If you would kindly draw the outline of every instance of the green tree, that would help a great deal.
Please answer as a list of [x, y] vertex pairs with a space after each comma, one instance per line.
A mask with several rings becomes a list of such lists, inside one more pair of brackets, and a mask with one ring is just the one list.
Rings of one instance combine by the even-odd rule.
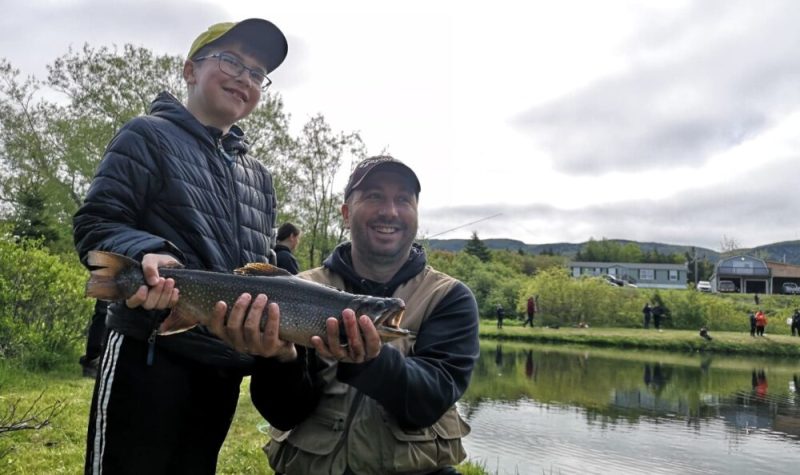
[[471, 238], [466, 244], [463, 251], [478, 258], [482, 262], [488, 262], [491, 258], [491, 254], [488, 248], [484, 242], [479, 239], [477, 232], [473, 231]]
[[[155, 56], [148, 50], [127, 45], [122, 52], [105, 48], [94, 49], [86, 46], [79, 52], [71, 51], [48, 66], [48, 81], [43, 82], [33, 77], [20, 78], [20, 71], [14, 68], [5, 60], [0, 60], [0, 155], [0, 199], [7, 204], [13, 221], [23, 223], [32, 210], [36, 209], [41, 220], [65, 229], [61, 233], [44, 234], [46, 244], [65, 249], [71, 248], [68, 229], [71, 225], [71, 217], [81, 202], [106, 145], [118, 128], [131, 117], [145, 112], [156, 91], [180, 82], [182, 60], [176, 57]], [[56, 100], [44, 99], [46, 92]]]
[[[700, 256], [696, 256], [692, 253], [687, 251], [684, 255], [684, 258], [687, 263], [688, 268], [687, 277], [687, 281], [696, 283], [701, 280], [709, 280], [714, 270], [714, 264], [708, 260], [708, 258], [704, 255]], [[697, 275], [695, 275], [695, 267], [697, 270]]]
[[349, 158], [352, 164], [366, 157], [366, 149], [358, 133], [334, 132], [320, 113], [305, 124], [292, 156], [296, 183], [292, 183], [289, 202], [292, 210], [298, 218], [304, 236], [301, 242], [301, 249], [307, 253], [309, 266], [318, 265], [344, 237], [345, 229], [340, 218], [340, 206], [343, 201], [343, 192], [333, 187], [334, 178], [345, 159]]

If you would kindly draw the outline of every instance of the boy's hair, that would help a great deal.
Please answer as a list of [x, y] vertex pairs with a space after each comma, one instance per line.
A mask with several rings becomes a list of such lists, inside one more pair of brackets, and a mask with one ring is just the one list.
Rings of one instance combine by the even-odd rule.
[[277, 235], [277, 241], [283, 241], [291, 236], [300, 234], [300, 230], [296, 226], [289, 222], [286, 222], [279, 227]]

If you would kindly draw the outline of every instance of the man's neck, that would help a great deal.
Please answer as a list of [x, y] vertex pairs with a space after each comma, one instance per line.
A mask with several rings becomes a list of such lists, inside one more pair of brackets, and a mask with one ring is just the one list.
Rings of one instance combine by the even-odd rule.
[[395, 259], [391, 261], [382, 262], [382, 260], [365, 258], [359, 255], [356, 251], [352, 251], [352, 264], [356, 274], [371, 281], [381, 283], [387, 283], [396, 275], [406, 262], [406, 259]]

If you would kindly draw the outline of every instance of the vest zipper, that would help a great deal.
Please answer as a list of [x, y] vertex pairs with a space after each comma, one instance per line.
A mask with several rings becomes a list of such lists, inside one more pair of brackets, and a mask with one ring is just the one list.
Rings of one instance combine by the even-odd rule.
[[[350, 407], [344, 427], [343, 436], [337, 444], [332, 453], [338, 454], [349, 435], [349, 429], [351, 425], [356, 411], [360, 403], [363, 398], [364, 394], [360, 392], [357, 392]], [[349, 470], [349, 462], [345, 465], [346, 467], [346, 471]], [[339, 425], [336, 422], [335, 425]]]

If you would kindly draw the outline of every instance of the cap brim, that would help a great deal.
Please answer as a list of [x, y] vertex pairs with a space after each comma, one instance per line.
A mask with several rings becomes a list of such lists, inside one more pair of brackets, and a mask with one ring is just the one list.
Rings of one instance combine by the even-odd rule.
[[409, 178], [415, 189], [415, 193], [419, 194], [421, 190], [421, 186], [418, 178], [415, 172], [410, 167], [399, 161], [396, 160], [392, 161], [379, 162], [372, 165], [363, 173], [363, 175], [346, 190], [346, 197], [353, 191], [359, 187], [374, 171], [381, 170], [394, 171]]
[[253, 47], [259, 56], [259, 58], [267, 68], [267, 72], [272, 72], [283, 62], [287, 55], [288, 51], [288, 44], [285, 36], [277, 26], [267, 20], [256, 18], [250, 18], [242, 21], [238, 23], [226, 33], [223, 37], [230, 38], [240, 38], [245, 43]]

